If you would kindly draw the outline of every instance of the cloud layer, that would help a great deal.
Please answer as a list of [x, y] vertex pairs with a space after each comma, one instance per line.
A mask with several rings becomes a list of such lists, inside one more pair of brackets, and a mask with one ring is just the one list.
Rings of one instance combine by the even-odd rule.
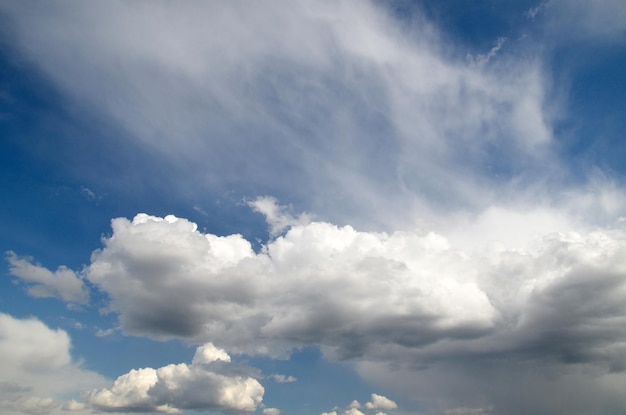
[[469, 252], [455, 247], [442, 235], [412, 231], [371, 233], [321, 222], [292, 226], [284, 235], [268, 242], [259, 252], [254, 252], [249, 242], [238, 235], [223, 237], [200, 233], [194, 223], [171, 216], [161, 218], [140, 214], [132, 222], [122, 218], [112, 220], [113, 231], [102, 250], [96, 251], [84, 272], [89, 281], [111, 297], [109, 311], [119, 314], [122, 329], [127, 333], [158, 338], [181, 338], [193, 341], [208, 340], [237, 353], [275, 354], [303, 345], [321, 345], [334, 358], [417, 362], [454, 355], [512, 354], [524, 359], [547, 358], [562, 362], [594, 362], [616, 371], [623, 371], [623, 346], [620, 340], [625, 328], [623, 319], [626, 284], [622, 276], [626, 272], [624, 231], [619, 229], [598, 230], [583, 235], [575, 232], [537, 235], [525, 246], [510, 248], [495, 242]]
[[[503, 190], [523, 188], [550, 173], [558, 183], [564, 167], [552, 151], [553, 137], [544, 76], [538, 56], [528, 53], [529, 44], [510, 45], [520, 51], [502, 53], [509, 44], [473, 53], [490, 57], [478, 63], [467, 62], [467, 52], [443, 41], [429, 22], [416, 14], [413, 24], [392, 18], [387, 11], [367, 2], [347, 0], [339, 2], [267, 2], [262, 5], [236, 1], [225, 4], [192, 2], [174, 7], [166, 3], [113, 1], [100, 4], [50, 2], [40, 9], [17, 3], [2, 5], [9, 16], [20, 53], [33, 62], [69, 99], [115, 125], [142, 149], [164, 157], [152, 184], [183, 198], [206, 191], [222, 194], [235, 188], [242, 197], [260, 194], [286, 196], [335, 222], [372, 227], [405, 225], [416, 211], [423, 215], [433, 210], [478, 209], [491, 203]], [[110, 148], [109, 158], [123, 157]]]

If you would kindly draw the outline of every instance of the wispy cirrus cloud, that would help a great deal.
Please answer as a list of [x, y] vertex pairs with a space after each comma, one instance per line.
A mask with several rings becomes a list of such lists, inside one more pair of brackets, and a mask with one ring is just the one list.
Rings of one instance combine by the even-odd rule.
[[[406, 225], [412, 215], [427, 215], [433, 211], [483, 208], [495, 200], [503, 189], [525, 187], [545, 174], [558, 175], [564, 167], [551, 151], [553, 136], [545, 101], [546, 84], [538, 56], [508, 54], [500, 60], [493, 59], [501, 43], [488, 54], [489, 65], [469, 65], [463, 53], [441, 40], [425, 18], [417, 24], [400, 26], [387, 12], [366, 2], [293, 2], [286, 5], [269, 2], [263, 6], [231, 1], [226, 5], [191, 3], [171, 8], [165, 4], [108, 2], [104, 4], [52, 3], [38, 10], [16, 4], [3, 6], [12, 19], [19, 51], [40, 68], [67, 98], [117, 125], [146, 151], [157, 151], [176, 168], [153, 184], [177, 183], [166, 190], [184, 198], [202, 190], [220, 193], [235, 188], [242, 197], [260, 194], [287, 195], [308, 209], [336, 222], [371, 227]], [[195, 177], [191, 188], [186, 178]]]

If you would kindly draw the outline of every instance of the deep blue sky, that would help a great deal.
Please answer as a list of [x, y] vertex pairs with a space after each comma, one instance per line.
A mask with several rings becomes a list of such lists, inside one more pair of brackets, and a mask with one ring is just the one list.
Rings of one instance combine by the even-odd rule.
[[0, 413], [193, 412], [197, 411], [355, 415], [366, 414], [622, 414], [626, 408], [623, 396], [626, 264], [624, 169], [626, 118], [626, 7], [619, 1], [397, 1], [387, 2], [202, 3], [124, 2], [1, 2], [0, 7], [0, 247], [5, 256], [0, 305]]

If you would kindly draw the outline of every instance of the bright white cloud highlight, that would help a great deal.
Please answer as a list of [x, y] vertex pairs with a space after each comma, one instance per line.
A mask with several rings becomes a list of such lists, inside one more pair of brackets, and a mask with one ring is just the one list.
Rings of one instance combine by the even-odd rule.
[[92, 391], [89, 396], [89, 402], [95, 409], [112, 412], [155, 412], [178, 413], [186, 409], [245, 412], [253, 412], [262, 402], [264, 390], [262, 385], [255, 379], [249, 376], [229, 373], [229, 366], [215, 365], [215, 363], [230, 363], [230, 355], [209, 343], [198, 348], [190, 366], [184, 363], [168, 365], [157, 369], [149, 368], [133, 370], [117, 378], [111, 388]]
[[[456, 249], [443, 235], [415, 230], [390, 233], [363, 232], [322, 222], [293, 226], [283, 235], [267, 243], [260, 252], [254, 252], [249, 242], [238, 235], [223, 237], [198, 232], [195, 223], [168, 215], [165, 219], [139, 214], [132, 222], [122, 218], [112, 220], [113, 234], [104, 241], [104, 248], [94, 253], [91, 265], [85, 269], [85, 277], [111, 297], [109, 311], [118, 313], [123, 331], [160, 338], [178, 337], [193, 340], [210, 340], [233, 351], [257, 354], [277, 354], [302, 345], [321, 345], [329, 356], [341, 359], [359, 357], [388, 360], [419, 360], [451, 353], [515, 352], [530, 356], [538, 353], [558, 356], [557, 350], [569, 350], [585, 359], [611, 365], [620, 365], [613, 348], [624, 328], [617, 317], [625, 308], [622, 295], [626, 290], [626, 282], [619, 277], [626, 268], [625, 232], [615, 229], [581, 234], [576, 232], [535, 234], [513, 249], [502, 243], [477, 245], [471, 250]], [[607, 332], [601, 336], [587, 336], [590, 321]], [[213, 349], [203, 349], [202, 356], [210, 360], [221, 356]], [[391, 409], [372, 398], [371, 408]], [[570, 299], [585, 298], [586, 308]], [[549, 339], [553, 347], [536, 347]], [[522, 224], [524, 215], [516, 212], [515, 219]], [[586, 340], [574, 343], [571, 336]]]
[[[474, 362], [489, 356], [516, 355], [515, 362], [549, 361], [546, 370], [577, 362], [599, 370], [624, 371], [622, 335], [626, 330], [622, 317], [626, 312], [626, 233], [619, 226], [580, 233], [573, 231], [541, 233], [541, 225], [532, 233], [522, 229], [514, 238], [491, 242], [483, 234], [471, 249], [462, 248], [475, 229], [468, 225], [466, 239], [456, 235], [451, 240], [438, 233], [413, 230], [384, 233], [364, 232], [323, 222], [293, 225], [283, 235], [271, 240], [257, 253], [241, 235], [222, 237], [200, 233], [194, 223], [171, 216], [161, 218], [140, 214], [132, 221], [122, 218], [112, 220], [113, 232], [83, 272], [85, 277], [110, 296], [109, 310], [119, 314], [122, 331], [154, 337], [208, 340], [237, 353], [280, 355], [303, 345], [320, 345], [328, 358], [357, 360], [360, 373], [369, 379], [384, 379], [389, 362], [400, 368], [437, 361], [440, 367], [452, 362]], [[161, 388], [161, 401], [155, 398], [157, 378], [187, 379], [191, 385], [201, 381], [192, 368], [202, 362], [228, 362], [228, 355], [218, 347], [201, 346], [191, 364], [124, 375], [112, 389], [97, 397], [113, 407], [172, 411], [164, 397], [172, 395], [170, 388]], [[549, 223], [551, 211], [532, 210], [525, 212], [493, 209], [478, 218], [492, 228], [509, 224], [514, 228], [527, 223]], [[382, 411], [394, 410], [394, 403], [375, 393], [362, 409]], [[461, 401], [452, 407], [485, 407]], [[567, 229], [573, 222], [565, 220], [557, 226]]]
[[372, 410], [392, 410], [398, 408], [397, 404], [393, 401], [384, 396], [373, 393], [371, 396], [371, 400], [365, 404], [365, 408]]
[[[439, 336], [462, 337], [480, 335], [493, 326], [497, 314], [484, 291], [478, 286], [475, 271], [468, 272], [466, 259], [450, 248], [446, 239], [438, 235], [413, 232], [398, 232], [391, 235], [359, 232], [348, 226], [341, 228], [322, 222], [293, 227], [283, 236], [271, 242], [259, 253], [255, 253], [248, 242], [238, 235], [219, 237], [199, 233], [194, 223], [173, 217], [161, 218], [139, 215], [131, 222], [122, 218], [113, 220], [113, 235], [105, 241], [105, 248], [94, 254], [92, 264], [84, 271], [89, 280], [111, 296], [110, 310], [120, 313], [121, 327], [128, 332], [156, 337], [180, 337], [194, 339], [211, 339], [224, 347], [252, 353], [269, 353], [272, 342], [286, 345], [319, 344], [330, 346], [344, 356], [364, 354], [371, 341], [378, 345], [380, 341], [415, 346], [432, 342]], [[357, 327], [360, 341], [353, 338]]]
[[266, 197], [259, 197], [252, 201], [249, 201], [248, 204], [253, 210], [264, 215], [268, 224], [270, 227], [270, 234], [273, 236], [277, 236], [285, 230], [296, 225], [306, 225], [311, 221], [307, 214], [302, 214], [297, 217], [292, 216], [287, 210], [287, 207], [279, 205], [278, 201], [274, 198], [265, 196]]

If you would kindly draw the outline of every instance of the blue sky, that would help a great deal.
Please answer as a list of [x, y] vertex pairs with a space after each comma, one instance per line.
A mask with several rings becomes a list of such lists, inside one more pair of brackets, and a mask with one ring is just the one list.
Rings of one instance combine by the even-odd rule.
[[626, 110], [626, 8], [622, 1], [345, 1], [333, 2], [0, 2], [0, 215], [0, 248], [4, 254], [0, 302], [0, 412], [8, 414], [175, 413], [226, 413], [339, 415], [624, 414], [626, 374], [626, 196], [624, 185]]

